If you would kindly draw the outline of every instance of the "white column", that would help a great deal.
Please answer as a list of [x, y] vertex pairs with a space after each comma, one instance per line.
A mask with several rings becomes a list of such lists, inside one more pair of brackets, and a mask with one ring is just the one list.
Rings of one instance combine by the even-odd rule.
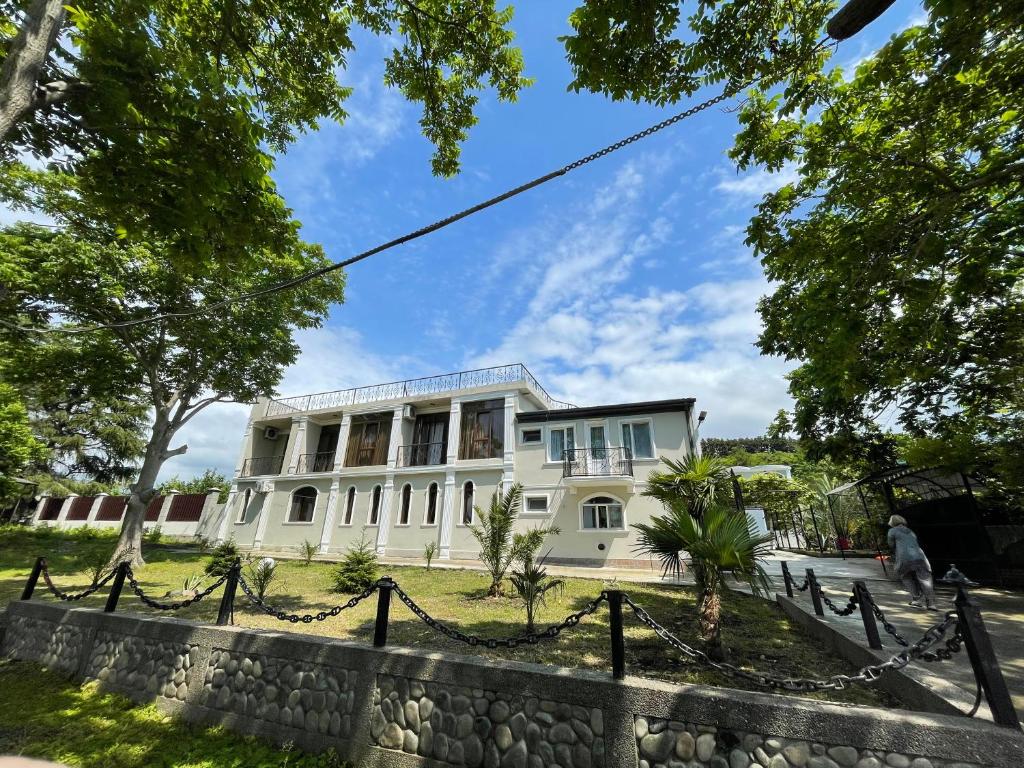
[[236, 482], [232, 486], [222, 512], [222, 516], [219, 522], [216, 537], [216, 542], [221, 543], [225, 541], [229, 538], [228, 530], [236, 516], [233, 512], [234, 505], [239, 494]]
[[441, 513], [439, 550], [438, 555], [440, 559], [451, 559], [451, 546], [457, 497], [456, 496], [455, 473], [453, 468], [449, 468], [446, 473], [443, 494], [443, 503]]
[[253, 434], [253, 426], [251, 420], [247, 423], [242, 443], [242, 447], [234, 472], [234, 478], [237, 480], [241, 475], [246, 459], [250, 457], [252, 452]]
[[385, 482], [382, 491], [382, 495], [381, 506], [378, 519], [378, 525], [376, 545], [376, 550], [378, 555], [385, 555], [390, 529], [390, 518], [392, 502], [392, 498], [394, 494], [394, 476], [393, 472], [388, 472], [385, 477]]
[[292, 428], [290, 437], [292, 444], [291, 455], [288, 466], [288, 474], [295, 474], [297, 469], [301, 454], [306, 453], [306, 429], [308, 422], [308, 416], [292, 417]]
[[269, 519], [270, 509], [273, 499], [275, 490], [274, 485], [274, 481], [267, 481], [270, 487], [264, 498], [260, 511], [254, 540], [253, 547], [257, 549], [261, 547]]
[[448, 435], [447, 458], [447, 464], [452, 465], [456, 463], [459, 454], [461, 433], [461, 401], [453, 398], [451, 405]]
[[340, 472], [343, 466], [344, 459], [347, 449], [351, 425], [351, 414], [344, 414], [340, 425], [333, 470], [336, 473]]
[[394, 411], [387, 458], [387, 467], [389, 471], [394, 469], [397, 465], [397, 455], [399, 448], [402, 444], [403, 430], [402, 407], [398, 407]]
[[41, 522], [46, 522], [39, 519], [51, 495], [48, 491], [42, 493], [37, 501], [32, 517], [29, 524], [31, 525], [35, 525]]
[[176, 490], [170, 489], [163, 499], [158, 519], [155, 523], [155, 525], [161, 525], [165, 524], [175, 497], [179, 492]]
[[503, 471], [501, 483], [503, 494], [514, 481], [514, 469], [516, 441], [515, 428], [515, 418], [517, 406], [517, 395], [513, 393], [505, 396], [504, 422]]
[[56, 526], [67, 521], [67, 515], [69, 514], [70, 508], [75, 498], [79, 495], [71, 492], [65, 499], [58, 514], [57, 518], [53, 521]]
[[95, 522], [101, 505], [103, 501], [109, 494], [105, 493], [99, 493], [94, 499], [88, 516], [86, 520], [86, 525], [88, 525]]
[[327, 553], [333, 529], [339, 495], [340, 480], [336, 477], [332, 482], [330, 488], [325, 512], [323, 528], [321, 534], [319, 548], [319, 553]]

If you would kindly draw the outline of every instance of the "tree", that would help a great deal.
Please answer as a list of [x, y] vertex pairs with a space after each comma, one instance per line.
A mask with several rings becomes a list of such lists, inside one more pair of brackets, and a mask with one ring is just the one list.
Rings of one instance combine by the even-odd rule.
[[656, 499], [668, 506], [682, 504], [697, 518], [703, 517], [704, 512], [732, 494], [730, 473], [727, 464], [719, 458], [700, 456], [688, 456], [678, 461], [662, 459], [670, 470], [666, 472], [655, 471], [649, 475], [647, 487], [642, 494]]
[[[11, 344], [34, 344], [42, 334], [17, 329], [28, 325], [40, 331], [59, 332], [65, 323], [106, 324], [93, 332], [119, 351], [129, 363], [120, 373], [127, 385], [144, 394], [153, 415], [138, 474], [133, 482], [117, 551], [131, 550], [134, 563], [142, 563], [141, 542], [145, 509], [155, 493], [155, 481], [165, 461], [188, 450], [186, 445], [170, 447], [177, 432], [203, 409], [216, 402], [232, 401], [250, 402], [273, 391], [285, 367], [296, 359], [299, 350], [293, 336], [294, 330], [319, 326], [331, 302], [342, 301], [344, 278], [336, 272], [284, 291], [266, 294], [257, 301], [232, 304], [216, 313], [166, 314], [166, 309], [187, 306], [274, 284], [326, 264], [321, 248], [294, 239], [288, 250], [252, 252], [246, 248], [232, 260], [194, 262], [187, 271], [176, 267], [177, 252], [158, 242], [138, 244], [100, 237], [101, 227], [71, 227], [65, 232], [23, 223], [0, 231], [0, 255], [9, 290], [0, 297], [0, 314], [17, 322], [0, 326]], [[129, 320], [164, 313], [159, 321], [140, 325], [123, 325]], [[78, 371], [84, 380], [96, 371]]]
[[775, 417], [766, 430], [766, 437], [771, 441], [785, 440], [791, 434], [793, 430], [792, 424], [787, 413], [784, 409], [779, 409]]
[[[477, 93], [492, 86], [501, 100], [512, 101], [526, 84], [521, 53], [510, 45], [512, 8], [497, 11], [493, 0], [371, 0], [355, 3], [279, 0], [258, 3], [203, 0], [127, 0], [69, 5], [59, 0], [7, 0], [0, 71], [0, 160], [9, 172], [4, 193], [14, 204], [33, 205], [33, 194], [20, 183], [33, 173], [17, 159], [22, 152], [53, 161], [56, 167], [83, 180], [80, 191], [108, 211], [111, 224], [124, 236], [158, 239], [184, 259], [210, 255], [225, 243], [272, 250], [288, 243], [293, 234], [288, 216], [279, 216], [281, 206], [268, 175], [275, 153], [283, 152], [298, 133], [316, 128], [320, 119], [345, 120], [344, 103], [353, 90], [339, 79], [355, 46], [356, 27], [395, 43], [385, 67], [385, 83], [422, 105], [421, 131], [435, 145], [434, 172], [449, 176], [458, 170], [459, 146], [476, 120]], [[264, 227], [249, 226], [252, 216], [264, 221]]]
[[523, 603], [527, 615], [526, 634], [532, 634], [536, 632], [535, 620], [538, 609], [546, 604], [548, 592], [560, 592], [564, 589], [565, 579], [549, 576], [544, 565], [546, 557], [535, 563], [532, 558], [521, 562], [519, 568], [514, 570], [510, 579], [517, 594]]
[[182, 480], [176, 474], [157, 488], [157, 493], [165, 494], [171, 491], [193, 494], [206, 493], [212, 490], [220, 490], [218, 502], [222, 504], [226, 501], [231, 482], [223, 473], [213, 469], [206, 469], [203, 473], [188, 480]]
[[21, 495], [23, 488], [15, 479], [34, 463], [44, 461], [46, 456], [46, 447], [32, 435], [27, 412], [16, 390], [8, 384], [0, 382], [0, 501]]
[[698, 615], [699, 633], [708, 654], [718, 660], [728, 656], [721, 629], [721, 592], [727, 588], [724, 577], [727, 573], [744, 581], [755, 595], [767, 595], [771, 589], [760, 559], [770, 554], [771, 536], [758, 534], [753, 523], [746, 515], [724, 506], [714, 505], [704, 509], [700, 516], [693, 514], [689, 497], [680, 495], [673, 502], [665, 502], [666, 515], [652, 517], [650, 522], [631, 526], [638, 531], [638, 551], [655, 556], [662, 562], [664, 572], [680, 576], [687, 561], [692, 569], [698, 594]]

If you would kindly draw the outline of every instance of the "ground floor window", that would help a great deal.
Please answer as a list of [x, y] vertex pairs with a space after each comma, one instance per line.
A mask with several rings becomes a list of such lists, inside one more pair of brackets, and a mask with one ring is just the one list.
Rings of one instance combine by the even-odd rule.
[[598, 496], [587, 500], [582, 505], [582, 529], [623, 529], [624, 524], [622, 503], [610, 497]]
[[407, 484], [402, 489], [400, 509], [399, 520], [398, 524], [404, 526], [409, 524], [412, 490], [411, 485]]
[[346, 496], [345, 512], [343, 518], [343, 525], [351, 525], [353, 520], [356, 494], [356, 488], [353, 486], [348, 489]]
[[381, 485], [374, 486], [371, 496], [371, 500], [368, 518], [368, 525], [377, 525], [379, 521], [380, 505], [382, 490]]
[[439, 488], [438, 483], [431, 483], [427, 492], [427, 500], [425, 518], [425, 525], [435, 525], [437, 517], [437, 507]]
[[251, 489], [246, 488], [240, 499], [240, 504], [237, 517], [236, 518], [236, 523], [244, 523], [246, 515], [251, 498]]
[[474, 485], [472, 481], [468, 481], [464, 484], [463, 491], [463, 499], [462, 522], [465, 525], [472, 525], [474, 521]]
[[288, 521], [293, 522], [309, 523], [313, 521], [317, 495], [317, 491], [311, 487], [304, 487], [298, 489], [293, 493], [291, 506]]

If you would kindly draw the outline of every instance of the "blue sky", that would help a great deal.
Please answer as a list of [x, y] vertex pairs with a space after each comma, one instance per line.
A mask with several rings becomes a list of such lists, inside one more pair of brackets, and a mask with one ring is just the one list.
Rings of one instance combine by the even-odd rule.
[[[525, 362], [554, 397], [585, 405], [693, 395], [708, 413], [704, 436], [735, 436], [761, 433], [777, 409], [790, 407], [784, 376], [791, 364], [759, 356], [754, 345], [760, 325], [753, 307], [768, 287], [758, 263], [743, 244], [743, 229], [762, 194], [784, 183], [786, 174], [738, 173], [725, 155], [736, 129], [735, 116], [719, 106], [516, 199], [349, 269], [346, 303], [334, 307], [325, 328], [300, 334], [303, 355], [286, 373], [279, 393], [293, 395], [510, 362]], [[365, 35], [341, 79], [355, 88], [346, 125], [324, 124], [319, 132], [305, 135], [279, 161], [274, 175], [307, 240], [319, 242], [335, 261], [438, 219], [600, 148], [688, 106], [658, 109], [565, 90], [572, 77], [557, 36], [568, 32], [567, 16], [577, 3], [519, 2], [513, 24], [533, 85], [513, 104], [499, 103], [490, 92], [482, 95], [477, 124], [463, 148], [461, 175], [445, 180], [430, 175], [431, 146], [419, 133], [417, 108], [381, 84], [387, 43]], [[249, 409], [240, 405], [211, 406], [180, 434], [190, 451], [167, 462], [161, 477], [188, 476], [210, 466], [232, 473]], [[874, 50], [894, 31], [923, 16], [920, 2], [900, 0], [866, 31], [841, 45], [833, 61], [847, 69]]]

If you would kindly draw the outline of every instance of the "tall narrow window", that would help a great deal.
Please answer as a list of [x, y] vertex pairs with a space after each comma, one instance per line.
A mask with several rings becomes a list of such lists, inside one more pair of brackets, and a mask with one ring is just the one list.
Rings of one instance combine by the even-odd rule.
[[464, 484], [463, 491], [463, 499], [462, 522], [465, 525], [472, 525], [474, 521], [474, 485], [472, 481], [468, 481]]
[[575, 432], [573, 427], [566, 427], [562, 428], [552, 428], [549, 432], [549, 461], [560, 462], [565, 458], [565, 451], [572, 451], [575, 447]]
[[317, 492], [314, 488], [306, 486], [298, 489], [293, 493], [291, 506], [288, 521], [295, 523], [309, 523], [313, 521], [315, 508], [317, 497]]
[[374, 487], [371, 496], [371, 501], [368, 518], [368, 525], [377, 525], [379, 520], [380, 505], [382, 490], [380, 484]]
[[483, 459], [500, 457], [504, 449], [504, 400], [496, 399], [463, 403], [459, 455], [459, 459]]
[[437, 517], [437, 506], [439, 487], [437, 483], [431, 483], [427, 492], [427, 500], [425, 518], [425, 525], [435, 525]]
[[646, 421], [622, 423], [622, 446], [630, 451], [630, 458], [653, 458], [654, 454], [650, 423]]
[[244, 523], [251, 497], [251, 489], [246, 488], [240, 499], [240, 504], [236, 520], [236, 523]]
[[343, 521], [343, 525], [351, 525], [353, 520], [356, 494], [356, 488], [353, 486], [348, 489], [346, 496], [346, 503]]
[[398, 524], [404, 526], [409, 524], [410, 515], [411, 499], [412, 490], [411, 485], [407, 484], [402, 488], [400, 511]]
[[391, 432], [392, 420], [391, 414], [375, 414], [363, 416], [354, 416], [352, 419], [345, 459], [345, 467], [386, 465]]

